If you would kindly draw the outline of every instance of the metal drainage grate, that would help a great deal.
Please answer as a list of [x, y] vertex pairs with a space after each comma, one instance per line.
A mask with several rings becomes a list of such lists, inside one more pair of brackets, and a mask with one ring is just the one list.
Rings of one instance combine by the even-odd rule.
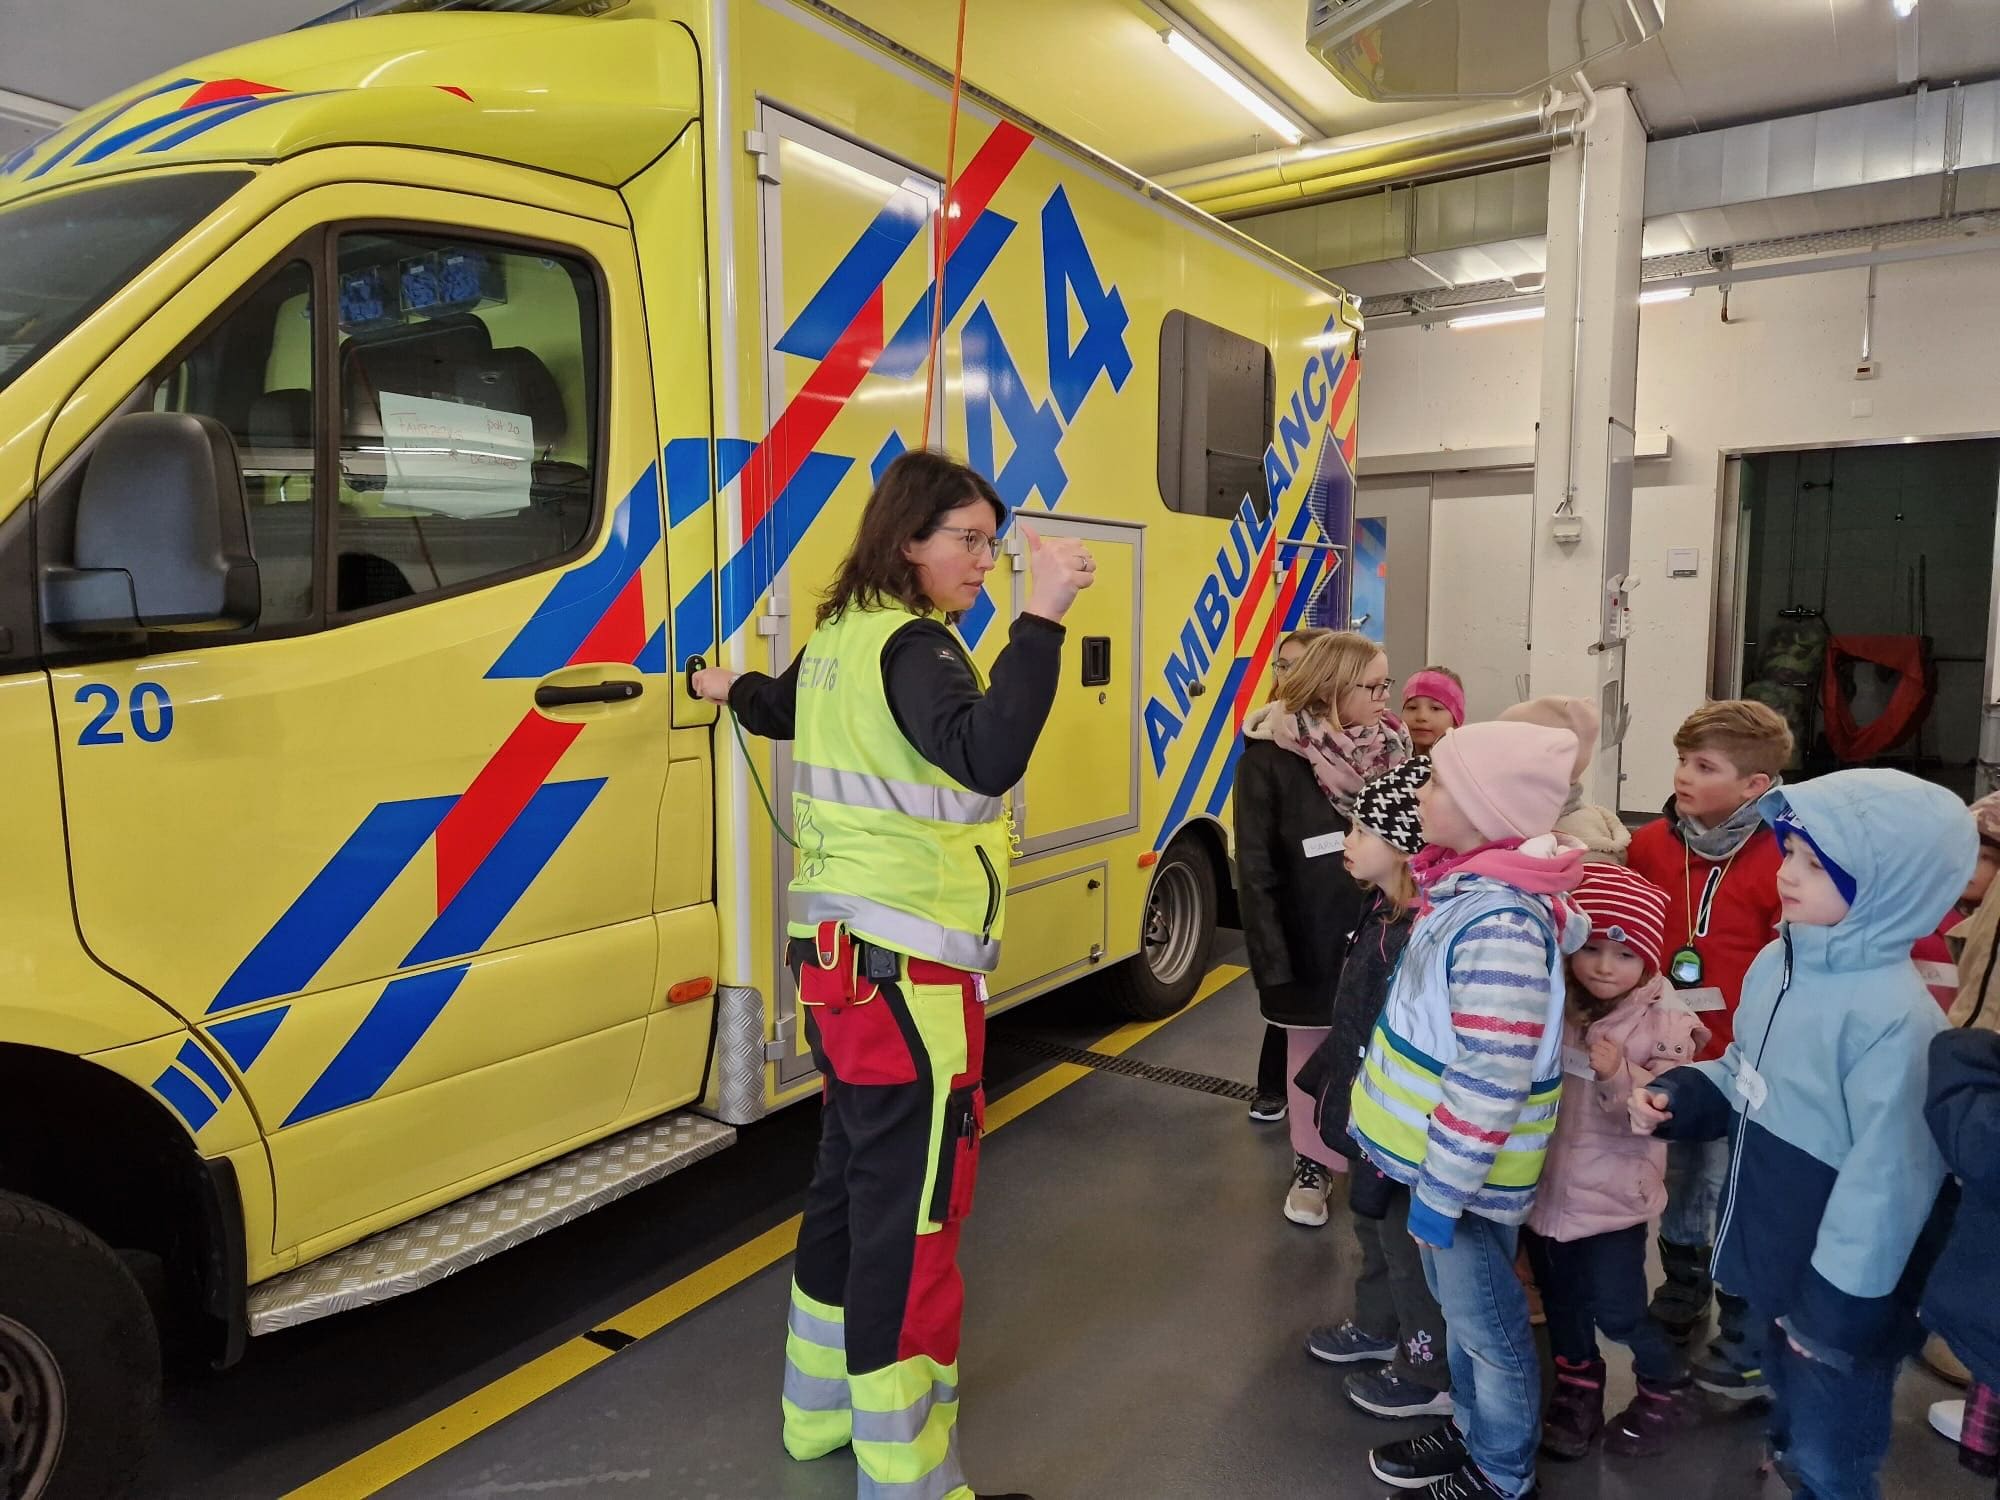
[[1164, 1067], [1131, 1057], [1103, 1054], [1031, 1036], [989, 1036], [989, 1046], [1002, 1046], [1061, 1063], [1067, 1063], [1151, 1082], [1185, 1088], [1241, 1102], [1252, 1102], [1256, 1092], [1253, 1086], [1202, 1073]]

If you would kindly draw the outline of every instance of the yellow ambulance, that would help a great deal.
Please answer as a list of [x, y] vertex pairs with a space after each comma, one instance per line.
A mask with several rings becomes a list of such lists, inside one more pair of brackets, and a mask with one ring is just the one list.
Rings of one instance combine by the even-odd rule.
[[[322, 24], [190, 64], [90, 110], [0, 165], [0, 777], [10, 808], [0, 891], [0, 1468], [8, 1497], [111, 1492], [139, 1461], [158, 1391], [162, 1330], [222, 1366], [253, 1336], [414, 1288], [727, 1146], [734, 1129], [815, 1089], [780, 953], [790, 770], [784, 747], [744, 742], [685, 686], [689, 661], [781, 669], [800, 644], [874, 476], [905, 447], [929, 441], [970, 458], [1043, 532], [1087, 538], [1101, 571], [1070, 616], [1061, 697], [1012, 810], [1020, 837], [997, 1005], [1091, 974], [1134, 1015], [1167, 1015], [1190, 998], [1231, 898], [1226, 815], [1241, 725], [1284, 630], [1345, 622], [1359, 324], [1354, 301], [1119, 168], [968, 88], [947, 188], [951, 79], [818, 0], [363, 1]], [[1026, 590], [1014, 543], [962, 636], [989, 662]]]

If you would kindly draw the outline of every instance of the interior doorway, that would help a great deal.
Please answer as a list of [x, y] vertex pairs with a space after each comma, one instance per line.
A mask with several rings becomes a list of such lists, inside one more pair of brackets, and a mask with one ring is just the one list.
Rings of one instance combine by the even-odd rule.
[[1789, 774], [1798, 778], [1854, 765], [1886, 765], [1913, 772], [1968, 797], [1982, 789], [1981, 737], [1993, 690], [1991, 678], [1997, 504], [2000, 500], [2000, 439], [1752, 452], [1732, 460], [1736, 511], [1732, 680], [1717, 687], [1765, 702], [1787, 716], [1797, 743]]

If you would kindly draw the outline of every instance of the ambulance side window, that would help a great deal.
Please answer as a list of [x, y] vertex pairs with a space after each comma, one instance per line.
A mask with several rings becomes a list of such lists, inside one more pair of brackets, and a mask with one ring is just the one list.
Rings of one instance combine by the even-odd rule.
[[280, 629], [309, 619], [313, 615], [315, 407], [313, 397], [313, 272], [303, 260], [284, 264], [266, 278], [179, 359], [155, 376], [150, 404], [153, 410], [209, 416], [219, 421], [234, 437], [244, 478], [253, 550], [258, 562], [261, 599], [259, 630]]
[[1237, 515], [1247, 495], [1260, 519], [1268, 515], [1271, 502], [1263, 460], [1275, 419], [1275, 368], [1267, 346], [1176, 309], [1163, 320], [1160, 345], [1160, 397], [1158, 439], [1158, 474], [1161, 497], [1170, 510], [1231, 520]]
[[579, 550], [591, 535], [598, 476], [600, 297], [591, 268], [575, 258], [441, 233], [349, 231], [338, 237], [339, 490], [332, 510], [336, 613], [386, 608], [543, 568]]

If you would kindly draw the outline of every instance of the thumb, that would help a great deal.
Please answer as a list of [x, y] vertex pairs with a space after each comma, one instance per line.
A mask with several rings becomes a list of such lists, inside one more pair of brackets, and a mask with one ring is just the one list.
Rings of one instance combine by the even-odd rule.
[[1024, 522], [1016, 522], [1018, 528], [1026, 538], [1031, 548], [1040, 549], [1043, 544], [1041, 537], [1033, 528]]

